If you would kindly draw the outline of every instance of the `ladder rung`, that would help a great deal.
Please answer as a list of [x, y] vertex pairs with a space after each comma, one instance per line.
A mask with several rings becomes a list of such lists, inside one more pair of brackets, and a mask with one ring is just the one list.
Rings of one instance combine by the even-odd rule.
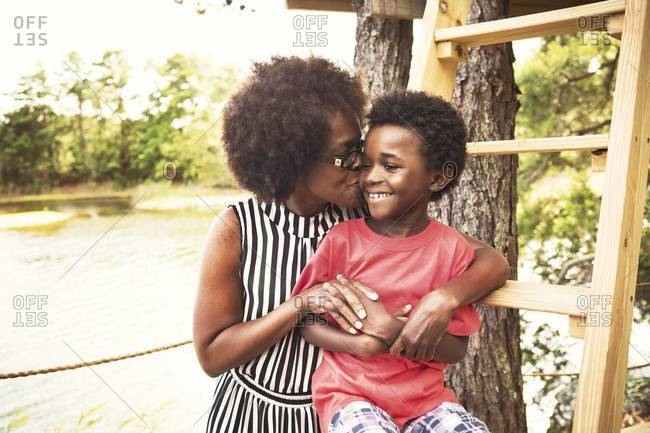
[[650, 422], [643, 422], [645, 423], [635, 425], [635, 426], [628, 427], [622, 430], [621, 429], [621, 433], [650, 433]]
[[[442, 28], [435, 31], [435, 42], [451, 41], [464, 44], [469, 47], [473, 46], [493, 44], [528, 38], [583, 31], [591, 29], [605, 29], [605, 20], [590, 23], [585, 17], [614, 15], [625, 11], [625, 0], [608, 0], [595, 3], [528, 15], [454, 27]], [[601, 28], [583, 28], [585, 21], [589, 24], [602, 24]]]
[[589, 289], [585, 287], [528, 282], [509, 280], [500, 288], [478, 301], [482, 304], [491, 306], [512, 308], [579, 316], [586, 311], [580, 308], [580, 296], [588, 296]]
[[508, 154], [538, 152], [583, 151], [592, 151], [598, 149], [607, 149], [608, 145], [608, 134], [599, 134], [595, 135], [590, 135], [524, 139], [494, 141], [474, 142], [467, 143], [467, 153], [471, 155]]

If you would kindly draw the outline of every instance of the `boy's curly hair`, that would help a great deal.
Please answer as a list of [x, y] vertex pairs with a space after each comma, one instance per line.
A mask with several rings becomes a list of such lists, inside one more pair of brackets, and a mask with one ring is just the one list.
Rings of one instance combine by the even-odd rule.
[[294, 57], [274, 57], [268, 62], [254, 63], [252, 74], [243, 87], [232, 96], [224, 109], [223, 140], [229, 166], [239, 184], [252, 192], [261, 200], [286, 199], [293, 190], [297, 179], [316, 156], [323, 153], [330, 134], [330, 121], [335, 114], [339, 113], [363, 119], [366, 103], [366, 97], [359, 81], [351, 74], [338, 67], [328, 60], [313, 56], [305, 59]]
[[447, 191], [457, 184], [461, 173], [465, 166], [466, 150], [466, 131], [463, 121], [457, 111], [444, 99], [426, 94], [425, 92], [403, 91], [384, 95], [374, 100], [371, 110], [368, 116], [370, 128], [382, 125], [392, 125], [401, 127], [408, 130], [417, 136], [421, 144], [422, 154], [426, 158], [429, 169], [442, 171], [453, 179], [446, 187], [439, 191], [432, 193], [430, 200], [434, 201], [438, 199]]

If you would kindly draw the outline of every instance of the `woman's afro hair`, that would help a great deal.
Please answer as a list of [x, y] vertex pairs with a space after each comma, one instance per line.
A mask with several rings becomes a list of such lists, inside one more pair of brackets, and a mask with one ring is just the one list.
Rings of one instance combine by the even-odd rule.
[[368, 116], [370, 128], [383, 125], [392, 125], [401, 127], [408, 130], [417, 136], [421, 144], [422, 155], [426, 158], [429, 170], [440, 171], [453, 179], [446, 187], [439, 191], [432, 193], [431, 200], [434, 201], [440, 198], [444, 192], [449, 190], [458, 183], [458, 179], [465, 166], [466, 150], [466, 131], [463, 121], [451, 104], [439, 97], [431, 96], [423, 92], [405, 91], [388, 94], [380, 97], [373, 101], [373, 105]]
[[313, 56], [305, 59], [295, 57], [274, 57], [268, 62], [259, 62], [254, 64], [251, 77], [230, 99], [224, 110], [223, 140], [229, 166], [240, 186], [252, 192], [261, 200], [286, 199], [293, 190], [296, 182], [316, 156], [324, 153], [330, 134], [330, 122], [337, 113], [362, 119], [365, 113], [366, 97], [359, 81], [351, 74], [325, 59]]

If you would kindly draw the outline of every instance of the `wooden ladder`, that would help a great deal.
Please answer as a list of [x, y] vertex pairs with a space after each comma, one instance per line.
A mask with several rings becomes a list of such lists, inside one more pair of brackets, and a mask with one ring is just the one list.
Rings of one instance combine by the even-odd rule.
[[[593, 277], [590, 288], [510, 281], [506, 285], [479, 302], [488, 305], [557, 313], [569, 315], [571, 336], [584, 336], [584, 345], [573, 427], [573, 433], [612, 433], [620, 431], [627, 366], [629, 339], [631, 327], [650, 149], [650, 15], [648, 0], [612, 0], [487, 22], [465, 25], [471, 0], [428, 0], [425, 7], [420, 38], [415, 49], [409, 84], [409, 89], [426, 91], [450, 99], [453, 90], [458, 62], [464, 58], [468, 47], [500, 43], [521, 39], [579, 31], [578, 22], [609, 23], [609, 28], [593, 28], [622, 34], [610, 131], [609, 135], [598, 135], [468, 143], [468, 154], [506, 154], [526, 152], [547, 152], [606, 149], [605, 184], [601, 204]], [[613, 18], [605, 20], [585, 18], [605, 16]]]

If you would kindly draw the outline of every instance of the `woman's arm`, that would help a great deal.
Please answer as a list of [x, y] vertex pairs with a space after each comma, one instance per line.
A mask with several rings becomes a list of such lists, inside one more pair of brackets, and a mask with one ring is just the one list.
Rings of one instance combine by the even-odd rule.
[[433, 360], [450, 364], [459, 362], [466, 356], [469, 338], [468, 336], [456, 336], [446, 333], [445, 333], [435, 349]]
[[475, 259], [459, 277], [445, 285], [437, 288], [425, 296], [413, 311], [408, 321], [397, 338], [392, 345], [390, 351], [396, 355], [402, 354], [412, 359], [433, 359], [436, 345], [448, 327], [454, 310], [460, 306], [467, 305], [483, 297], [504, 284], [510, 275], [510, 267], [508, 262], [500, 253], [490, 246], [463, 234], [475, 251]]
[[263, 317], [242, 323], [243, 315], [243, 288], [239, 273], [241, 253], [240, 223], [233, 209], [227, 207], [212, 223], [203, 253], [198, 290], [195, 303], [193, 322], [194, 345], [200, 365], [207, 374], [213, 377], [253, 359], [277, 342], [299, 322], [307, 310], [316, 313], [329, 312], [341, 326], [356, 333], [349, 320], [357, 320], [351, 305], [362, 305], [354, 293], [341, 293], [334, 288], [325, 291], [321, 283], [296, 296], [290, 298]]
[[227, 207], [214, 221], [209, 232], [203, 255], [198, 291], [195, 303], [193, 322], [194, 345], [201, 367], [209, 376], [214, 377], [234, 367], [242, 364], [258, 356], [288, 333], [301, 318], [304, 311], [291, 298], [265, 316], [243, 323], [243, 289], [239, 274], [241, 249], [238, 219], [233, 209]]

